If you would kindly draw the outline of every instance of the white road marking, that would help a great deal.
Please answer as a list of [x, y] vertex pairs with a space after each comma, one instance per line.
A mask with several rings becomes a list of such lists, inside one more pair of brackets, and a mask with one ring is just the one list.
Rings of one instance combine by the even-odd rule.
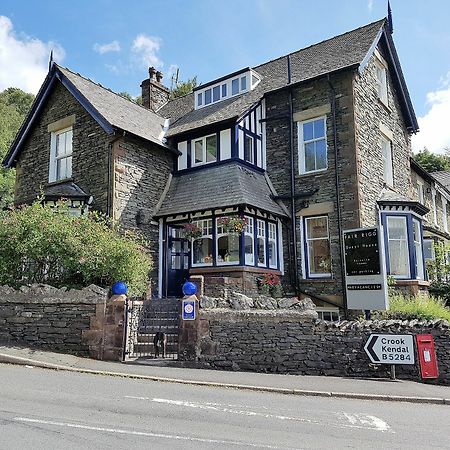
[[[324, 426], [324, 420], [316, 420], [309, 418], [297, 417], [282, 415], [271, 414], [249, 410], [232, 408], [236, 405], [224, 405], [217, 403], [184, 401], [156, 398], [133, 396], [125, 396], [125, 398], [149, 401], [176, 406], [221, 412], [233, 414], [274, 419], [294, 421]], [[378, 431], [388, 431], [393, 432], [388, 424], [381, 419], [375, 416], [363, 414], [351, 414], [345, 413], [331, 413], [330, 415], [338, 416], [339, 419], [345, 418], [346, 424], [339, 420], [339, 423], [329, 423], [330, 426], [341, 428], [349, 428], [366, 429]]]
[[12, 419], [18, 422], [39, 424], [87, 430], [111, 433], [126, 435], [142, 436], [185, 441], [190, 441], [206, 443], [229, 445], [254, 447], [259, 448], [275, 449], [277, 450], [281, 448], [279, 447], [263, 444], [256, 444], [247, 442], [239, 441], [212, 439], [175, 435], [137, 431], [112, 428], [100, 427], [68, 422], [61, 422], [21, 417], [16, 417]]

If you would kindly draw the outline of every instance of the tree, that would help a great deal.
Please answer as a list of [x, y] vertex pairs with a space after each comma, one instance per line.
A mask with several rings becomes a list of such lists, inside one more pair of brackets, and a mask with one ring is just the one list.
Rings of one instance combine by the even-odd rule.
[[196, 76], [184, 82], [180, 82], [171, 90], [170, 94], [170, 98], [172, 99], [184, 96], [192, 92], [193, 90], [197, 85], [197, 78]]
[[[8, 88], [0, 93], [0, 163], [4, 159], [25, 117], [29, 110], [34, 99], [33, 95], [25, 92], [17, 88]], [[11, 169], [6, 169], [0, 166], [0, 210], [13, 202], [13, 197], [15, 177], [15, 170]]]
[[429, 172], [444, 171], [450, 170], [450, 158], [448, 149], [445, 149], [446, 153], [442, 155], [431, 152], [426, 148], [413, 155], [413, 159], [422, 167]]

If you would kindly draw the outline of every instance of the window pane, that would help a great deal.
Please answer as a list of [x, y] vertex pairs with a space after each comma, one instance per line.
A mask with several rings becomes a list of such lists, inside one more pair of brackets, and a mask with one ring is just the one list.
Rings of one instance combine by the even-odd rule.
[[399, 239], [406, 240], [407, 238], [406, 221], [406, 217], [388, 217], [388, 233], [389, 239]]
[[216, 161], [217, 157], [217, 137], [218, 136], [214, 135], [206, 138], [206, 161], [208, 162], [212, 162]]
[[181, 268], [181, 257], [177, 255], [172, 255], [171, 258], [171, 265], [170, 269], [176, 270], [180, 270]]
[[331, 264], [329, 244], [328, 239], [319, 239], [317, 240], [313, 240], [308, 242], [309, 254], [308, 253], [309, 261], [309, 274], [327, 274], [331, 272]]
[[324, 122], [326, 122], [322, 119], [321, 119], [313, 122], [314, 126], [314, 138], [318, 138], [326, 136], [325, 135]]
[[205, 105], [210, 104], [211, 102], [211, 89], [207, 89], [209, 90], [206, 90], [204, 94], [205, 94]]
[[212, 264], [212, 239], [207, 237], [198, 239], [193, 242], [193, 264]]
[[319, 217], [317, 218], [311, 218], [306, 220], [307, 226], [307, 239], [318, 238], [324, 238], [328, 239], [328, 232], [327, 217]]
[[326, 144], [325, 140], [320, 140], [315, 142], [316, 165], [316, 170], [318, 170], [323, 169], [327, 167], [327, 159]]
[[265, 265], [265, 239], [263, 238], [259, 238], [257, 239], [258, 259], [258, 264], [261, 265]]
[[239, 263], [239, 235], [227, 235], [219, 237], [217, 244], [218, 246], [217, 251], [218, 259], [217, 263], [232, 262]]
[[245, 77], [241, 77], [241, 91], [243, 91], [247, 89], [247, 78]]
[[245, 137], [244, 150], [244, 157], [245, 161], [252, 163], [254, 162], [254, 149], [253, 138], [250, 136], [246, 135]]
[[57, 135], [56, 150], [56, 156], [58, 157], [65, 154], [65, 142], [66, 134], [64, 133], [62, 133]]
[[433, 240], [429, 239], [425, 239], [424, 241], [423, 239], [423, 248], [424, 256], [426, 260], [434, 260], [434, 255]]
[[66, 178], [66, 164], [67, 160], [66, 158], [62, 158], [62, 159], [57, 160], [57, 169], [56, 178], [57, 180], [61, 180]]
[[72, 140], [73, 132], [74, 131], [70, 130], [66, 132], [65, 151], [66, 154], [71, 154], [72, 152]]
[[316, 170], [315, 159], [315, 146], [314, 142], [310, 143], [305, 144], [305, 171], [307, 172]]
[[70, 178], [72, 175], [72, 156], [70, 156], [66, 158], [66, 178]]
[[202, 104], [202, 100], [203, 98], [202, 93], [198, 93], [200, 94], [197, 94], [197, 103], [200, 107]]
[[269, 266], [272, 267], [276, 267], [277, 265], [277, 250], [276, 241], [274, 240], [269, 240], [269, 250], [268, 248], [269, 254]]
[[409, 277], [409, 259], [407, 242], [402, 240], [390, 240], [389, 243], [390, 272], [391, 275], [395, 275]]
[[303, 140], [306, 141], [313, 139], [314, 134], [313, 133], [313, 122], [308, 122], [304, 124], [303, 125]]
[[220, 99], [220, 86], [217, 86], [213, 88], [213, 102], [219, 101]]
[[199, 163], [203, 162], [203, 144], [202, 140], [197, 140], [194, 145], [195, 151], [195, 163]]
[[236, 79], [232, 80], [232, 95], [235, 95], [239, 93], [239, 79]]
[[254, 265], [254, 253], [253, 236], [246, 234], [245, 237], [245, 264]]
[[227, 86], [228, 85], [224, 84], [222, 86], [222, 97], [226, 97], [227, 95]]

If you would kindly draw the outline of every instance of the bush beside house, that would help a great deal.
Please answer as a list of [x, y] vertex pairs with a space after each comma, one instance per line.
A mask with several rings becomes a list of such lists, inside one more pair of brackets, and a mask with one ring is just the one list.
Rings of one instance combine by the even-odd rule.
[[124, 280], [129, 285], [129, 295], [134, 296], [144, 294], [148, 286], [148, 274], [152, 266], [150, 257], [145, 248], [145, 244], [139, 236], [129, 231], [123, 233], [103, 216], [95, 213], [76, 216], [71, 215], [69, 207], [62, 201], [55, 209], [37, 202], [32, 205], [18, 208], [0, 214], [0, 239], [2, 243], [0, 250], [0, 284], [16, 287], [26, 284], [45, 283], [55, 286], [80, 287], [96, 284], [103, 287], [108, 287], [117, 280]]

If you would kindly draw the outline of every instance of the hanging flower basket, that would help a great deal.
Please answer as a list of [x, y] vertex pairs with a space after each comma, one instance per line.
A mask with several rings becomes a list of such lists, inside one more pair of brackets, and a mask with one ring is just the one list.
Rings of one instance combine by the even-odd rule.
[[233, 234], [241, 234], [244, 232], [245, 228], [248, 224], [248, 219], [244, 217], [234, 216], [230, 216], [226, 217], [222, 217], [218, 219], [218, 225], [222, 227], [226, 233]]
[[202, 235], [202, 229], [195, 224], [191, 223], [187, 223], [183, 224], [184, 237], [189, 240], [194, 240], [200, 238]]

